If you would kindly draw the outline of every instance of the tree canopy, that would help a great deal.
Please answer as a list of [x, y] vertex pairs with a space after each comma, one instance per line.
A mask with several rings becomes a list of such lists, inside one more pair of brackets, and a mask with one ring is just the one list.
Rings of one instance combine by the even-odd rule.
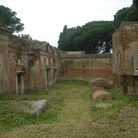
[[25, 24], [21, 23], [21, 19], [15, 16], [18, 14], [10, 9], [11, 8], [5, 7], [1, 5], [0, 8], [0, 18], [4, 23], [4, 25], [15, 32], [18, 32], [23, 31], [24, 27], [24, 25]]
[[133, 0], [133, 5], [136, 6], [137, 10], [138, 8], [138, 0]]
[[133, 0], [132, 5], [129, 7], [123, 8], [118, 11], [117, 12], [114, 16], [114, 20], [112, 21], [94, 21], [87, 23], [84, 25], [80, 27], [80, 26], [69, 28], [68, 29], [66, 24], [65, 27], [64, 25], [63, 32], [61, 32], [59, 36], [58, 47], [59, 48], [65, 51], [86, 51], [86, 53], [98, 53], [102, 51], [105, 52], [109, 52], [112, 46], [112, 34], [119, 26], [123, 21], [138, 21], [138, 0]]
[[87, 53], [97, 53], [102, 50], [108, 52], [111, 48], [111, 44], [112, 34], [115, 29], [115, 27], [113, 23], [113, 21], [93, 21], [86, 24], [81, 27], [79, 26], [72, 28], [67, 28], [67, 26], [64, 26], [63, 31], [60, 35], [58, 43], [58, 48], [59, 48], [65, 51], [84, 51]]
[[137, 10], [135, 5], [131, 5], [130, 7], [120, 9], [114, 16], [114, 21], [116, 28], [118, 28], [120, 24], [124, 21], [138, 21], [138, 10]]

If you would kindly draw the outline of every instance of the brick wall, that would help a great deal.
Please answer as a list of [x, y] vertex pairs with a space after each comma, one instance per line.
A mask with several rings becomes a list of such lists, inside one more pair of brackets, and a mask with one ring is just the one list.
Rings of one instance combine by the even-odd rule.
[[89, 55], [87, 54], [84, 54], [80, 55], [64, 55], [60, 57], [60, 79], [68, 79], [85, 80], [90, 80], [101, 77], [106, 78], [112, 79], [112, 55], [110, 54], [100, 54], [102, 55], [97, 54], [93, 54]]
[[113, 69], [114, 79], [114, 83], [118, 89], [127, 94], [134, 95], [138, 94], [138, 86], [137, 88], [138, 80], [138, 76], [135, 76], [133, 75], [134, 71], [134, 67], [133, 56], [138, 53], [138, 22], [126, 22], [122, 23], [118, 30], [116, 30], [112, 37], [113, 49]]
[[9, 60], [8, 56], [9, 58], [8, 53], [8, 47], [7, 43], [3, 42], [5, 41], [0, 41], [0, 93], [4, 91], [8, 91], [9, 87], [9, 83], [7, 81], [9, 78], [10, 73], [9, 66], [10, 62], [9, 64]]

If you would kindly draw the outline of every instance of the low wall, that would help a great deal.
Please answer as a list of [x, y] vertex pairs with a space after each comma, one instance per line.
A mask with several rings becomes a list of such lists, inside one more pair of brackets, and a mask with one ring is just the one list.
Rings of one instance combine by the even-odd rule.
[[112, 70], [112, 54], [95, 54], [87, 55], [89, 54], [84, 54], [82, 55], [62, 55], [59, 60], [60, 60], [60, 79], [67, 79], [84, 80], [90, 80], [101, 77], [105, 78], [112, 79], [113, 75]]

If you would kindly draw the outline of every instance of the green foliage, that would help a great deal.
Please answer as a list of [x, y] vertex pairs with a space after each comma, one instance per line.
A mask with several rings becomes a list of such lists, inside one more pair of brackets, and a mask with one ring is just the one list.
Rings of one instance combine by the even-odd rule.
[[31, 36], [28, 34], [22, 34], [18, 36], [26, 40], [33, 40]]
[[11, 10], [10, 8], [6, 7], [5, 7], [1, 5], [0, 8], [0, 17], [2, 21], [3, 19], [3, 23], [4, 21], [5, 26], [14, 31], [17, 32], [23, 31], [24, 27], [24, 25], [25, 24], [21, 23], [21, 19], [16, 17], [17, 13]]
[[64, 49], [67, 47], [64, 47], [65, 43], [65, 37], [68, 31], [67, 29], [67, 25], [65, 25], [63, 29], [63, 31], [64, 32], [60, 33], [58, 44], [59, 44], [59, 47], [61, 50], [63, 45]]
[[[101, 102], [93, 102], [90, 96], [89, 82], [83, 81], [77, 81], [73, 80], [67, 81], [68, 80], [63, 80], [58, 82], [46, 90], [41, 91], [22, 95], [6, 94], [0, 94], [0, 137], [61, 137], [66, 137], [70, 136], [75, 138], [83, 136], [86, 137], [120, 137], [120, 138], [125, 136], [132, 137], [137, 137], [137, 133], [138, 105], [138, 99], [134, 97], [123, 96], [120, 92], [115, 89], [111, 89], [110, 92], [112, 96], [113, 100], [109, 101], [102, 101], [102, 103], [107, 103], [113, 106], [107, 109], [103, 108], [96, 108], [96, 104]], [[16, 103], [25, 100], [39, 100], [44, 99], [48, 100], [49, 108], [45, 111], [39, 116], [31, 115], [20, 110], [18, 110], [22, 108]], [[73, 132], [73, 135], [70, 133]]]
[[84, 51], [87, 53], [98, 53], [101, 51], [105, 52], [109, 52], [112, 46], [112, 41], [111, 43], [112, 35], [112, 34], [116, 28], [118, 28], [123, 21], [138, 21], [138, 0], [133, 0], [133, 2], [131, 6], [129, 7], [120, 9], [114, 16], [114, 20], [112, 21], [94, 21], [87, 23], [81, 27], [79, 26], [72, 28], [67, 28], [67, 24], [66, 27], [65, 25], [62, 33], [60, 33], [58, 44], [58, 48], [59, 48], [65, 51]]
[[[37, 92], [35, 93], [31, 93], [23, 95], [5, 94], [0, 94], [0, 131], [5, 131], [13, 129], [11, 128], [19, 127], [27, 125], [34, 124], [43, 123], [54, 122], [58, 121], [58, 117], [64, 106], [64, 100], [68, 98], [71, 93], [72, 96], [72, 91], [74, 94], [74, 91], [78, 91], [78, 95], [80, 91], [77, 90], [81, 89], [85, 91], [88, 90], [88, 84], [87, 82], [79, 81], [59, 81], [51, 87], [50, 87], [46, 90]], [[17, 102], [24, 101], [22, 100], [26, 101], [31, 100], [29, 101], [37, 100], [41, 100], [39, 99], [44, 99], [48, 100], [48, 109], [39, 116], [33, 115], [26, 113], [25, 113], [18, 107], [17, 107], [15, 103]]]
[[121, 9], [116, 13], [114, 17], [114, 21], [116, 28], [118, 28], [120, 24], [124, 21], [138, 21], [138, 11], [134, 5], [131, 6], [126, 8]]
[[138, 0], [133, 0], [133, 5], [136, 6], [137, 10], [138, 8]]
[[101, 51], [102, 50], [103, 50], [108, 53], [111, 48], [111, 42], [112, 34], [115, 29], [115, 27], [112, 21], [94, 21], [86, 24], [81, 27], [79, 26], [72, 28], [67, 28], [67, 25], [65, 30], [65, 26], [63, 30], [63, 31], [60, 35], [59, 39], [58, 48], [59, 48], [65, 51], [84, 51], [87, 53], [97, 53]]

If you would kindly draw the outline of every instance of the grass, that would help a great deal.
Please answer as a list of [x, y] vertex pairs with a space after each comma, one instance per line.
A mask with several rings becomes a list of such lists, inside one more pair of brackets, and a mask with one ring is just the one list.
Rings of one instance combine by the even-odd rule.
[[[114, 88], [110, 90], [111, 95], [113, 100], [109, 101], [101, 101], [103, 103], [107, 103], [113, 106], [107, 109], [100, 108], [96, 109], [96, 104], [101, 103], [101, 102], [93, 102], [90, 96], [89, 82], [79, 81], [59, 81], [55, 84], [46, 90], [38, 92], [26, 94], [25, 95], [1, 94], [0, 97], [0, 137], [4, 138], [13, 137], [18, 138], [22, 138], [29, 137], [27, 138], [41, 137], [56, 138], [61, 137], [68, 138], [76, 138], [81, 137], [92, 138], [99, 137], [97, 138], [120, 137], [133, 138], [137, 137], [138, 133], [138, 122], [137, 124], [138, 116], [138, 101], [137, 97], [127, 97], [123, 95]], [[39, 100], [44, 99], [48, 100], [49, 108], [45, 111], [39, 116], [31, 115], [27, 113], [22, 112], [16, 103], [23, 100]]]
[[[75, 91], [75, 87], [74, 86], [78, 87], [80, 85], [85, 84], [85, 82], [71, 81], [62, 81], [58, 82], [54, 85], [46, 90], [28, 94], [23, 95], [5, 94], [1, 94], [0, 97], [0, 102], [1, 100], [0, 107], [0, 131], [4, 131], [9, 130], [15, 127], [19, 127], [23, 125], [38, 124], [36, 123], [46, 122], [44, 123], [48, 122], [57, 121], [58, 119], [58, 115], [64, 105], [64, 101], [65, 97], [67, 97], [69, 91], [66, 90], [70, 89], [74, 89]], [[49, 107], [48, 110], [47, 110], [38, 117], [34, 115], [30, 115], [29, 113], [25, 113], [18, 110], [21, 107], [15, 107], [18, 106], [13, 103], [18, 102], [24, 100], [41, 100], [39, 99], [44, 99], [48, 100]]]
[[[57, 87], [60, 87], [58, 83], [56, 85], [44, 91], [22, 95], [4, 94], [0, 95], [0, 101], [1, 99], [0, 108], [0, 131], [4, 131], [9, 130], [15, 127], [19, 127], [25, 125], [35, 124], [43, 122], [49, 122], [56, 121], [59, 113], [61, 111], [64, 104], [64, 97], [58, 89], [57, 91]], [[48, 110], [43, 113], [38, 117], [39, 116], [32, 115], [28, 113], [25, 113], [19, 110], [20, 108], [14, 103], [25, 100], [41, 100], [39, 99], [44, 99], [48, 100], [48, 104], [49, 106]]]
[[100, 101], [95, 103], [94, 101], [91, 105], [92, 115], [92, 116], [96, 118], [108, 118], [115, 119], [117, 116], [122, 107], [130, 104], [133, 106], [137, 105], [138, 101], [138, 97], [126, 96], [124, 95], [116, 89], [115, 88], [111, 88], [113, 89], [110, 89], [109, 93], [111, 94], [112, 100], [110, 101], [108, 101], [108, 103], [109, 104], [113, 105], [111, 106], [113, 107], [105, 110], [104, 108], [99, 108], [97, 111], [96, 104], [103, 103], [107, 103], [107, 102], [107, 101]]

